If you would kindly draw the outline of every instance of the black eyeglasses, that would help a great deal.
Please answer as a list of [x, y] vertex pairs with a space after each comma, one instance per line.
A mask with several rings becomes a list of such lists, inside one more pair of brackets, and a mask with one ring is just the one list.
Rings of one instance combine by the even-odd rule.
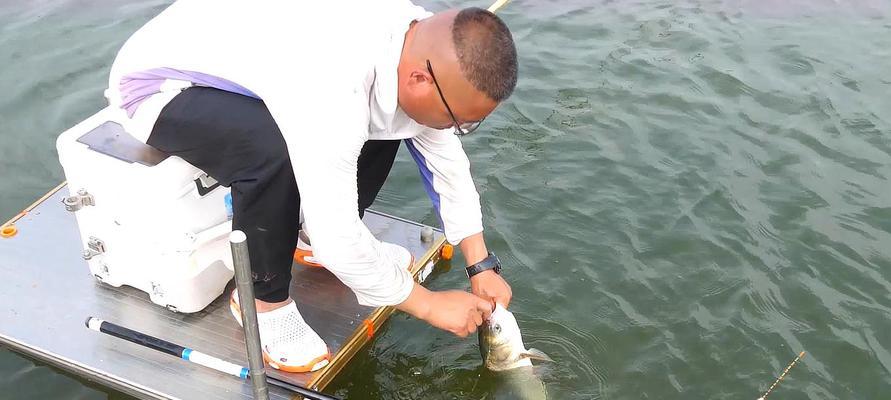
[[432, 78], [440, 96], [453, 122], [453, 126], [455, 129], [455, 134], [458, 136], [463, 136], [471, 133], [477, 129], [486, 118], [471, 122], [459, 123], [445, 99], [440, 87], [433, 72], [431, 64], [429, 60], [426, 61], [428, 71]]

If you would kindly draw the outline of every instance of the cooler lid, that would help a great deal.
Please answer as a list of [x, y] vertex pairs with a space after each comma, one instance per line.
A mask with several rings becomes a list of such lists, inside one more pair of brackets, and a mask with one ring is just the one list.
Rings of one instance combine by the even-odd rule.
[[149, 167], [154, 166], [166, 159], [169, 155], [160, 151], [153, 147], [141, 142], [125, 131], [119, 123], [107, 121], [78, 138], [77, 141], [86, 145], [92, 150], [129, 163], [139, 163]]

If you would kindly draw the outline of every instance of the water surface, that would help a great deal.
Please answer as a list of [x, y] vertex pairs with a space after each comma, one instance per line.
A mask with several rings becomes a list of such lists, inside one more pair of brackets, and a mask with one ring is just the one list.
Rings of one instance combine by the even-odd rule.
[[[881, 399], [891, 394], [891, 98], [891, 6], [882, 1], [820, 0], [773, 2], [764, 0], [514, 1], [501, 13], [514, 32], [520, 54], [521, 78], [515, 95], [487, 120], [484, 128], [464, 141], [482, 198], [488, 246], [502, 258], [515, 295], [512, 306], [528, 342], [560, 362], [541, 370], [553, 399], [755, 399], [802, 349], [809, 353], [771, 397], [786, 399]], [[102, 93], [111, 59], [128, 35], [164, 7], [165, 2], [57, 1], [0, 4], [0, 155], [0, 216], [11, 216], [63, 179], [53, 145], [56, 135], [104, 105]], [[459, 339], [398, 314], [329, 388], [346, 398], [483, 398], [498, 388], [480, 377], [477, 341]], [[106, 392], [4, 351], [0, 353], [0, 392], [19, 398], [106, 398]], [[437, 222], [409, 156], [402, 152], [375, 208], [431, 224]], [[456, 260], [452, 271], [438, 276], [431, 287], [442, 289], [468, 286]], [[470, 3], [421, 1], [432, 10]]]

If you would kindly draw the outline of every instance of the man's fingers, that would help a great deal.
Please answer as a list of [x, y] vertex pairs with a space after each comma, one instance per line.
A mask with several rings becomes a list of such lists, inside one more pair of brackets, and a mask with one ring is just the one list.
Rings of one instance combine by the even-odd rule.
[[487, 300], [481, 300], [477, 304], [477, 310], [481, 313], [483, 320], [487, 320], [490, 318], [491, 314], [494, 309], [494, 303]]
[[467, 328], [468, 335], [473, 333], [477, 331], [478, 325], [474, 324], [474, 321], [469, 321]]
[[476, 326], [480, 326], [483, 322], [483, 318], [481, 313], [475, 312], [473, 312], [472, 319], [473, 317], [473, 322], [474, 322]]
[[504, 308], [507, 309], [509, 305], [510, 301], [510, 297], [506, 296], [502, 296], [494, 300]]

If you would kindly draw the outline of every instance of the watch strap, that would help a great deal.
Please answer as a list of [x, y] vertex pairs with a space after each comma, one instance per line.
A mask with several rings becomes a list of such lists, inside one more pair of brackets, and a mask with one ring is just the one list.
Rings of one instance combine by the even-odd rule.
[[466, 267], [466, 271], [468, 278], [470, 278], [482, 272], [489, 270], [493, 270], [500, 275], [501, 269], [501, 265], [500, 261], [494, 253], [489, 252], [487, 257], [479, 262], [472, 265]]

